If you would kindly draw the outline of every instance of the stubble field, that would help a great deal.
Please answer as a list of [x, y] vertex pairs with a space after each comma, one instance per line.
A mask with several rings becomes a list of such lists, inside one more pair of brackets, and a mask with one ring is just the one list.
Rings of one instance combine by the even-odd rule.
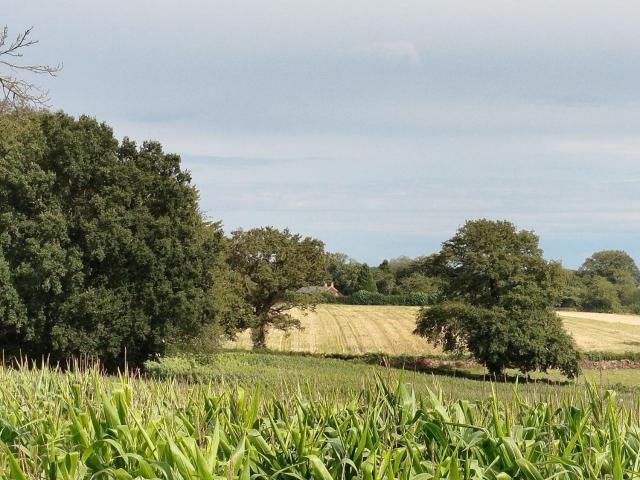
[[[415, 318], [418, 308], [398, 306], [364, 306], [324, 304], [309, 312], [294, 312], [301, 322], [304, 329], [285, 332], [275, 330], [269, 333], [267, 345], [271, 350], [318, 353], [364, 354], [370, 352], [378, 352], [393, 355], [424, 355], [437, 354], [441, 351], [423, 339], [412, 334], [415, 324]], [[605, 351], [614, 353], [633, 352], [640, 352], [640, 316], [587, 313], [583, 312], [559, 312], [566, 328], [573, 336], [579, 348], [584, 351]], [[250, 348], [249, 332], [245, 332], [234, 342], [230, 342], [226, 347], [237, 348]]]

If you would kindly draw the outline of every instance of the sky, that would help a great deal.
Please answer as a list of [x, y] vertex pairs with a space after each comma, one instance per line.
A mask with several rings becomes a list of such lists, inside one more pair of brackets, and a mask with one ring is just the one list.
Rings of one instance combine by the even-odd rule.
[[201, 194], [201, 208], [209, 220], [222, 220], [225, 230], [270, 225], [321, 238], [329, 251], [339, 251], [374, 265], [385, 258], [431, 254], [468, 219], [507, 219], [538, 234], [546, 256], [573, 268], [598, 249], [624, 249], [640, 261], [640, 3], [626, 0], [589, 1], [327, 0], [196, 1], [126, 0], [95, 1], [3, 0], [3, 22], [13, 34], [31, 25], [40, 43], [28, 51], [28, 62], [64, 63], [58, 78], [37, 80], [51, 92], [51, 107], [76, 115], [86, 113], [110, 124], [118, 137], [160, 140], [166, 151], [180, 154]]

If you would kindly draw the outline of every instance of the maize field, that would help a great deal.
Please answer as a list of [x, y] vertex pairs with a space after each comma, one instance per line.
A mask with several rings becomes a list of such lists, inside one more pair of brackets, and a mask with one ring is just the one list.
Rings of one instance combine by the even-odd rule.
[[0, 477], [15, 479], [193, 479], [205, 480], [224, 479], [404, 479], [610, 479], [640, 478], [640, 441], [639, 404], [620, 403], [614, 391], [601, 391], [592, 386], [577, 386], [539, 398], [526, 397], [515, 384], [508, 396], [499, 394], [489, 385], [489, 394], [479, 401], [454, 400], [433, 389], [418, 395], [410, 384], [400, 381], [390, 384], [377, 375], [365, 387], [346, 396], [319, 395], [302, 385], [276, 391], [230, 384], [190, 384], [168, 380], [156, 381], [125, 374], [118, 377], [103, 376], [96, 369], [68, 371], [24, 369], [0, 369]]

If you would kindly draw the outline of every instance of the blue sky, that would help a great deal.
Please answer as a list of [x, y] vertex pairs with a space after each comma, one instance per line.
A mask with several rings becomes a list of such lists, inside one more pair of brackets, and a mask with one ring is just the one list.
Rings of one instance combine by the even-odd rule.
[[202, 209], [210, 219], [222, 220], [227, 231], [261, 225], [284, 227], [324, 239], [328, 248], [374, 264], [392, 256], [430, 254], [467, 219], [482, 217], [508, 219], [539, 234], [546, 255], [574, 268], [596, 249], [621, 248], [640, 260], [640, 50], [640, 3], [625, 1], [374, 1], [123, 1], [7, 1], [1, 21], [14, 32], [32, 25], [40, 43], [29, 52], [29, 61], [64, 62], [64, 69], [56, 80], [41, 80], [51, 91], [52, 106], [74, 114], [88, 113], [113, 126], [117, 136], [160, 140], [168, 151], [179, 153], [201, 192]]

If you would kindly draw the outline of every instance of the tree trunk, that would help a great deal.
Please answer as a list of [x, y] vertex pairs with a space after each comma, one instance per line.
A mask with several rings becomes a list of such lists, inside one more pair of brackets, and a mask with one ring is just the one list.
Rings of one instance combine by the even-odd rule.
[[490, 364], [486, 364], [486, 366], [489, 372], [489, 374], [493, 379], [495, 381], [503, 374], [504, 370], [503, 366], [501, 365]]
[[251, 337], [253, 345], [253, 350], [262, 350], [266, 349], [266, 335], [267, 329], [266, 324], [261, 323], [261, 324], [257, 326], [252, 328], [251, 333]]

